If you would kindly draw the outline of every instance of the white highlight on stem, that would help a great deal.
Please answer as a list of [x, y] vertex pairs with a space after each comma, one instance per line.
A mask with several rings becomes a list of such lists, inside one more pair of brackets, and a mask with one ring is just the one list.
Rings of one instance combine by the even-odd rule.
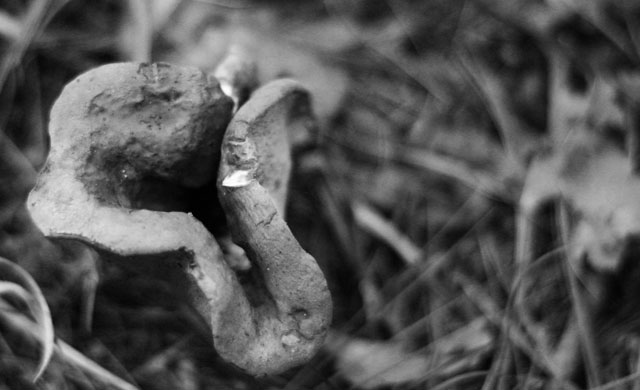
[[222, 182], [222, 186], [227, 187], [243, 187], [251, 183], [252, 180], [254, 179], [252, 170], [237, 170], [232, 172], [225, 177]]

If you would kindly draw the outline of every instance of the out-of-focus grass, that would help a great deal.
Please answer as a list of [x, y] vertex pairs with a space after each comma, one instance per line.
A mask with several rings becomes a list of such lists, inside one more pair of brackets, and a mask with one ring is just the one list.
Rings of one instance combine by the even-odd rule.
[[[89, 359], [123, 379], [146, 389], [260, 388], [323, 389], [383, 386], [405, 388], [462, 389], [512, 389], [573, 388], [587, 383], [585, 372], [579, 373], [577, 386], [553, 377], [554, 368], [521, 324], [512, 296], [520, 281], [513, 259], [515, 236], [514, 216], [528, 154], [546, 135], [547, 76], [544, 54], [532, 40], [525, 20], [516, 25], [497, 1], [377, 0], [311, 2], [275, 1], [243, 2], [241, 8], [215, 2], [165, 1], [154, 11], [144, 1], [5, 0], [0, 8], [0, 147], [13, 152], [17, 164], [9, 165], [5, 154], [0, 161], [0, 254], [28, 269], [39, 283], [51, 307], [57, 335]], [[96, 265], [81, 249], [64, 248], [51, 252], [41, 236], [18, 228], [27, 217], [19, 207], [46, 155], [48, 111], [64, 84], [83, 71], [110, 61], [179, 58], [203, 60], [216, 55], [201, 37], [231, 24], [251, 12], [271, 38], [294, 44], [288, 52], [292, 69], [311, 54], [323, 68], [327, 87], [315, 100], [340, 99], [325, 108], [313, 145], [296, 150], [288, 217], [294, 234], [325, 270], [335, 303], [334, 324], [326, 349], [305, 366], [281, 376], [255, 380], [223, 364], [211, 348], [207, 330], [189, 307], [176, 300], [167, 284], [122, 270], [100, 266], [101, 281], [96, 293]], [[562, 329], [571, 307], [569, 285], [555, 266], [559, 257], [552, 238], [539, 248], [538, 261], [525, 272], [544, 284], [527, 292], [527, 299], [551, 329]], [[638, 339], [628, 336], [605, 352], [597, 367], [588, 367], [603, 389], [638, 388]], [[65, 361], [54, 361], [35, 388], [101, 388], [105, 382]], [[29, 382], [12, 379], [25, 374], [31, 355], [16, 354], [15, 336], [1, 328], [0, 373], [5, 387], [29, 388]], [[577, 53], [587, 52], [586, 62], [604, 51], [629, 50], [616, 31], [593, 32], [618, 44], [618, 48], [600, 44], [593, 47], [566, 24]], [[332, 75], [343, 75], [340, 85], [332, 84]], [[507, 85], [504, 92], [494, 89], [497, 82]], [[272, 68], [275, 60], [259, 59]], [[634, 19], [620, 27], [632, 28]]]

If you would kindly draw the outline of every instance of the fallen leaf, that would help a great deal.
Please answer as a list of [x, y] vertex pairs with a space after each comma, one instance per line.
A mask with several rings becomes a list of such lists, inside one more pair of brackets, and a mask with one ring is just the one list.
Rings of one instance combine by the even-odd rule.
[[428, 372], [430, 365], [428, 357], [420, 354], [405, 351], [400, 344], [392, 341], [387, 342], [373, 341], [334, 335], [327, 342], [328, 349], [336, 354], [336, 366], [341, 375], [351, 383], [360, 388], [369, 389], [417, 381], [424, 377]]
[[407, 351], [401, 342], [396, 340], [384, 341], [366, 340], [335, 333], [329, 335], [326, 344], [327, 350], [335, 356], [337, 370], [349, 382], [358, 388], [369, 389], [415, 382], [420, 382], [433, 377], [448, 377], [474, 368], [486, 353], [491, 350], [495, 340], [488, 328], [488, 321], [481, 317], [461, 328], [437, 340], [421, 352]]

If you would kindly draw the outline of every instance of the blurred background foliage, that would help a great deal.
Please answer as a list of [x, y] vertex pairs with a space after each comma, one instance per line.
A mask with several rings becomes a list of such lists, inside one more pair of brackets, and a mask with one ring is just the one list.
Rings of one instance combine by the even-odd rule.
[[[518, 203], [531, 158], [550, 149], [554, 88], [583, 97], [597, 80], [616, 80], [637, 73], [640, 56], [640, 6], [631, 0], [324, 0], [3, 0], [0, 6], [0, 255], [18, 264], [33, 277], [50, 306], [56, 336], [78, 354], [57, 348], [43, 377], [35, 384], [30, 381], [39, 356], [38, 339], [43, 327], [11, 294], [0, 293], [0, 387], [20, 389], [64, 389], [129, 388], [119, 378], [142, 389], [269, 388], [277, 389], [394, 388], [462, 389], [640, 388], [640, 342], [632, 332], [616, 331], [602, 349], [596, 384], [585, 368], [567, 378], [558, 378], [540, 356], [535, 338], [523, 328], [512, 302], [517, 270], [514, 260]], [[334, 325], [325, 347], [309, 364], [277, 377], [253, 379], [224, 364], [211, 349], [209, 335], [191, 309], [171, 295], [171, 287], [160, 281], [103, 265], [90, 253], [72, 242], [51, 244], [29, 225], [24, 200], [46, 158], [48, 112], [64, 85], [85, 70], [114, 61], [164, 61], [212, 70], [232, 45], [240, 45], [255, 57], [262, 82], [283, 76], [299, 79], [311, 92], [320, 125], [311, 139], [296, 140], [288, 220], [301, 245], [315, 257], [326, 274], [335, 303]], [[565, 327], [572, 303], [560, 262], [547, 261], [537, 268], [529, 301], [537, 317], [553, 335]], [[624, 95], [618, 82], [579, 118], [628, 149], [630, 133], [625, 124]], [[553, 257], [557, 239], [551, 227], [542, 226], [535, 255]], [[556, 88], [551, 73], [556, 57], [566, 60], [568, 77]], [[540, 220], [554, 226], [552, 216]]]

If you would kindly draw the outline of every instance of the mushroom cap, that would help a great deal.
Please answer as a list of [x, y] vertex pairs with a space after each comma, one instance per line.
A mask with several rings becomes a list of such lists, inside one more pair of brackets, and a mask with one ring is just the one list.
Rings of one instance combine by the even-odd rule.
[[72, 166], [76, 177], [97, 197], [108, 202], [114, 202], [115, 194], [99, 193], [105, 188], [104, 181], [111, 182], [111, 188], [146, 179], [172, 183], [187, 187], [198, 187], [212, 180], [216, 173], [221, 139], [231, 115], [233, 102], [223, 94], [215, 80], [211, 81], [198, 69], [161, 63], [116, 63], [95, 68], [79, 76], [65, 87], [51, 111], [50, 133], [52, 146], [47, 165], [49, 170]]
[[[27, 205], [35, 223], [47, 237], [78, 239], [98, 249], [104, 258], [113, 259], [144, 272], [159, 275], [180, 274], [178, 290], [186, 290], [195, 306], [206, 307], [210, 304], [177, 267], [186, 268], [193, 260], [194, 252], [207, 261], [208, 284], [222, 290], [232, 276], [220, 261], [222, 255], [213, 237], [192, 214], [177, 211], [187, 209], [192, 187], [214, 182], [220, 154], [220, 143], [231, 114], [233, 102], [222, 93], [215, 81], [209, 81], [199, 69], [161, 64], [115, 63], [101, 66], [79, 76], [65, 87], [53, 107], [50, 120], [51, 150], [44, 168], [28, 198]], [[225, 294], [219, 294], [220, 305], [224, 305]]]

